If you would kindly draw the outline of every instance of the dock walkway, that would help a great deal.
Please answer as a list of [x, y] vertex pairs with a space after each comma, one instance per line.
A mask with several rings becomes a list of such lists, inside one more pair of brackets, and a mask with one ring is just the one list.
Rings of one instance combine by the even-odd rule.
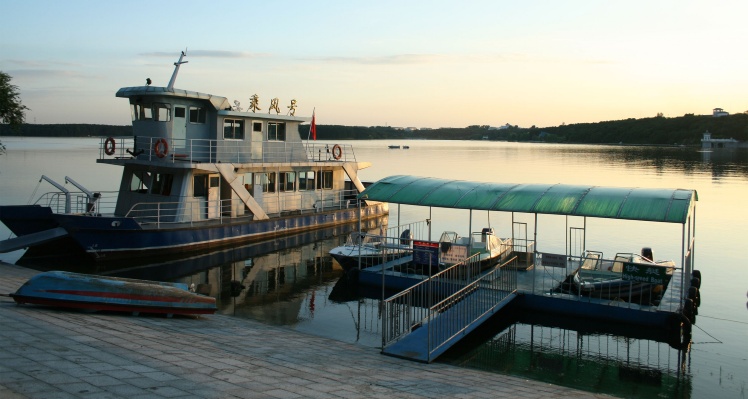
[[[10, 297], [0, 297], [0, 397], [5, 398], [361, 398], [603, 398], [609, 396], [590, 393], [544, 383], [440, 364], [423, 364], [381, 355], [377, 349], [305, 334], [259, 322], [222, 315], [168, 318], [151, 316], [54, 310], [28, 305], [16, 305]], [[25, 281], [38, 272], [0, 262], [0, 294], [12, 293]]]

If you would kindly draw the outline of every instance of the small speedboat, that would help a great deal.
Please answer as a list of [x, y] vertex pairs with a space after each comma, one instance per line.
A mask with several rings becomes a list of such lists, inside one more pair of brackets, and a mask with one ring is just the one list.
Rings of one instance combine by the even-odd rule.
[[354, 232], [350, 234], [345, 244], [334, 248], [329, 251], [330, 255], [338, 262], [346, 272], [354, 268], [358, 268], [362, 269], [397, 259], [412, 253], [412, 238], [410, 230], [406, 229], [401, 234], [399, 240], [390, 240], [388, 241], [386, 237], [368, 234], [361, 232]]
[[602, 253], [588, 250], [583, 258], [580, 266], [567, 280], [562, 289], [570, 293], [594, 298], [610, 300], [620, 300], [631, 303], [636, 303], [649, 305], [658, 303], [668, 285], [675, 268], [675, 263], [670, 260], [653, 261], [651, 249], [644, 247], [641, 254], [631, 253], [618, 253], [613, 260], [604, 259]]
[[484, 228], [479, 232], [473, 232], [471, 237], [463, 237], [452, 231], [444, 231], [439, 239], [441, 267], [447, 267], [461, 262], [469, 257], [478, 256], [478, 260], [480, 264], [480, 269], [483, 270], [495, 265], [504, 260], [513, 252], [512, 238], [502, 239], [494, 235], [494, 229], [490, 228]]
[[101, 276], [58, 271], [50, 271], [37, 274], [22, 285], [11, 297], [19, 304], [27, 303], [47, 306], [104, 311], [124, 311], [134, 313], [151, 313], [171, 315], [176, 314], [213, 314], [216, 310], [215, 298], [191, 292], [186, 284]]

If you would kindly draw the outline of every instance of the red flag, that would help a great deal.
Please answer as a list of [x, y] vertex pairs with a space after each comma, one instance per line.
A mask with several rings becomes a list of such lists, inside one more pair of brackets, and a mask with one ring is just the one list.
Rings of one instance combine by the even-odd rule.
[[313, 140], [316, 140], [316, 120], [315, 113], [313, 110], [313, 115], [310, 127], [310, 133], [312, 137]]

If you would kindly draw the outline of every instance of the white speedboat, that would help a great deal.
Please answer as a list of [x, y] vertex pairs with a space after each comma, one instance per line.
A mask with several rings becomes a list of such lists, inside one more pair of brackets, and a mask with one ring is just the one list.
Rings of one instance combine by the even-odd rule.
[[361, 269], [403, 257], [412, 253], [412, 238], [410, 230], [406, 229], [401, 234], [398, 240], [389, 240], [381, 235], [374, 235], [361, 232], [354, 232], [350, 234], [345, 244], [334, 248], [328, 252], [338, 262], [345, 271], [355, 268]]

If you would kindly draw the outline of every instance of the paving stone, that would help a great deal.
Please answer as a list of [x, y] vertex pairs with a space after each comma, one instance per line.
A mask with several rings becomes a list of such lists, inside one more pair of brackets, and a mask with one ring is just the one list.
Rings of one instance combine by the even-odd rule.
[[[606, 396], [533, 381], [440, 364], [421, 364], [384, 356], [377, 349], [339, 342], [249, 320], [220, 315], [193, 317], [135, 317], [125, 314], [62, 311], [29, 305], [20, 306], [0, 298], [0, 398], [127, 398], [289, 398], [467, 398], [602, 398]], [[37, 272], [17, 266], [0, 263], [0, 288], [12, 292]]]

